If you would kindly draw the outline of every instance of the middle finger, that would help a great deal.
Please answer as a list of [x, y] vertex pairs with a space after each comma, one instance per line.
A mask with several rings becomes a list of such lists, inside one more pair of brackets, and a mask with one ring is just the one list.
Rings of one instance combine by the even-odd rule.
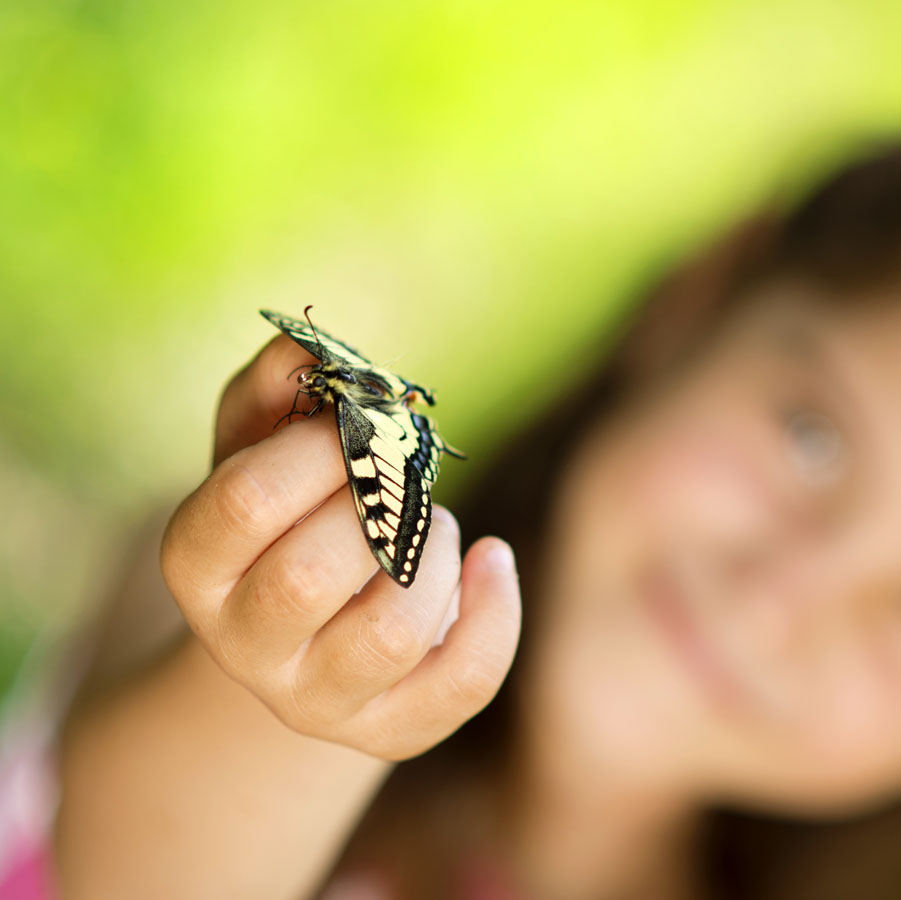
[[193, 597], [197, 614], [203, 617], [217, 614], [222, 601], [263, 552], [291, 527], [348, 481], [332, 412], [328, 410], [320, 416], [289, 425], [259, 443], [246, 447], [220, 464], [207, 480], [183, 502], [170, 524], [164, 543], [164, 556], [169, 582]]
[[252, 567], [226, 600], [219, 617], [221, 637], [232, 644], [245, 662], [252, 661], [251, 669], [256, 671], [280, 665], [292, 657], [301, 645], [329, 620], [372, 575], [378, 567], [359, 526], [349, 486], [345, 486], [278, 540]]

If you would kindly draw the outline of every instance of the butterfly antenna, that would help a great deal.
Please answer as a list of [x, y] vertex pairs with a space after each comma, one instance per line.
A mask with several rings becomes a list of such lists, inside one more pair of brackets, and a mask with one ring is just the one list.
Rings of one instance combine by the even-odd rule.
[[409, 354], [405, 353], [399, 354], [387, 362], [381, 363], [381, 367], [390, 369], [400, 361]]
[[322, 345], [318, 334], [308, 314], [309, 310], [313, 307], [309, 304], [304, 310], [304, 315], [315, 337], [321, 353], [321, 358], [325, 356], [325, 351]]

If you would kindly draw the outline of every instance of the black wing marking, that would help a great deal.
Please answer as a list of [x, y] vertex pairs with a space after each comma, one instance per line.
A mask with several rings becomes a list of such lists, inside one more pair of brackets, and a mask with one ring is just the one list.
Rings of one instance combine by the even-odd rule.
[[431, 517], [430, 485], [437, 479], [441, 451], [451, 452], [428, 417], [419, 415], [402, 405], [390, 414], [363, 406], [340, 397], [335, 406], [352, 496], [367, 540], [382, 568], [401, 586], [408, 587], [413, 583], [429, 530]]

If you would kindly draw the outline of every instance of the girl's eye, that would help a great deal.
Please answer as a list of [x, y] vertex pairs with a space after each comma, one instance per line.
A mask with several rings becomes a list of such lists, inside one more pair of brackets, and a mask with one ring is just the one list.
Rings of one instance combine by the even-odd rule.
[[841, 476], [846, 464], [847, 449], [842, 434], [832, 420], [824, 414], [814, 411], [804, 410], [792, 413], [788, 418], [784, 427], [787, 454], [801, 475], [815, 486], [827, 486], [833, 483]]

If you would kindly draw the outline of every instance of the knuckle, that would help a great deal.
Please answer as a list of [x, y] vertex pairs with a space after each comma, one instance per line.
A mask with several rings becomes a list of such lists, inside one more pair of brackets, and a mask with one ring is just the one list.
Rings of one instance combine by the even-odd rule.
[[239, 629], [231, 627], [220, 627], [217, 631], [214, 645], [209, 649], [218, 663], [230, 676], [241, 683], [247, 684], [245, 675], [251, 669], [248, 648], [242, 638]]
[[319, 732], [313, 723], [315, 717], [310, 714], [309, 701], [304, 691], [298, 689], [290, 691], [273, 706], [273, 710], [281, 722], [294, 732], [314, 736], [319, 736]]
[[277, 714], [282, 721], [295, 732], [325, 739], [336, 739], [342, 743], [342, 731], [350, 714], [346, 704], [342, 700], [340, 689], [327, 678], [321, 678], [321, 672], [294, 673], [289, 684], [280, 691]]
[[220, 614], [208, 629], [204, 642], [210, 654], [223, 671], [235, 681], [247, 688], [268, 706], [283, 692], [281, 675], [278, 664], [261, 646], [257, 636], [245, 628], [240, 621], [220, 610]]
[[500, 687], [503, 674], [497, 667], [484, 664], [483, 660], [473, 659], [450, 674], [447, 679], [447, 690], [451, 705], [464, 711], [469, 715], [473, 715], [487, 705]]
[[298, 734], [310, 737], [328, 739], [329, 735], [322, 732], [302, 709], [297, 708], [291, 699], [286, 700], [282, 695], [266, 698], [261, 698], [267, 707], [278, 720], [288, 729]]
[[406, 671], [412, 668], [428, 651], [429, 643], [427, 636], [417, 629], [408, 617], [380, 615], [376, 617], [364, 617], [361, 622], [358, 638], [358, 653], [369, 665], [378, 669], [401, 670]]
[[232, 458], [221, 465], [219, 475], [214, 481], [216, 510], [223, 525], [230, 533], [255, 535], [266, 531], [273, 512], [273, 502], [260, 483], [246, 466]]
[[316, 609], [325, 603], [328, 595], [329, 575], [321, 563], [313, 559], [292, 559], [282, 561], [271, 570], [264, 588], [266, 595], [263, 600], [277, 614], [290, 617], [301, 611]]

